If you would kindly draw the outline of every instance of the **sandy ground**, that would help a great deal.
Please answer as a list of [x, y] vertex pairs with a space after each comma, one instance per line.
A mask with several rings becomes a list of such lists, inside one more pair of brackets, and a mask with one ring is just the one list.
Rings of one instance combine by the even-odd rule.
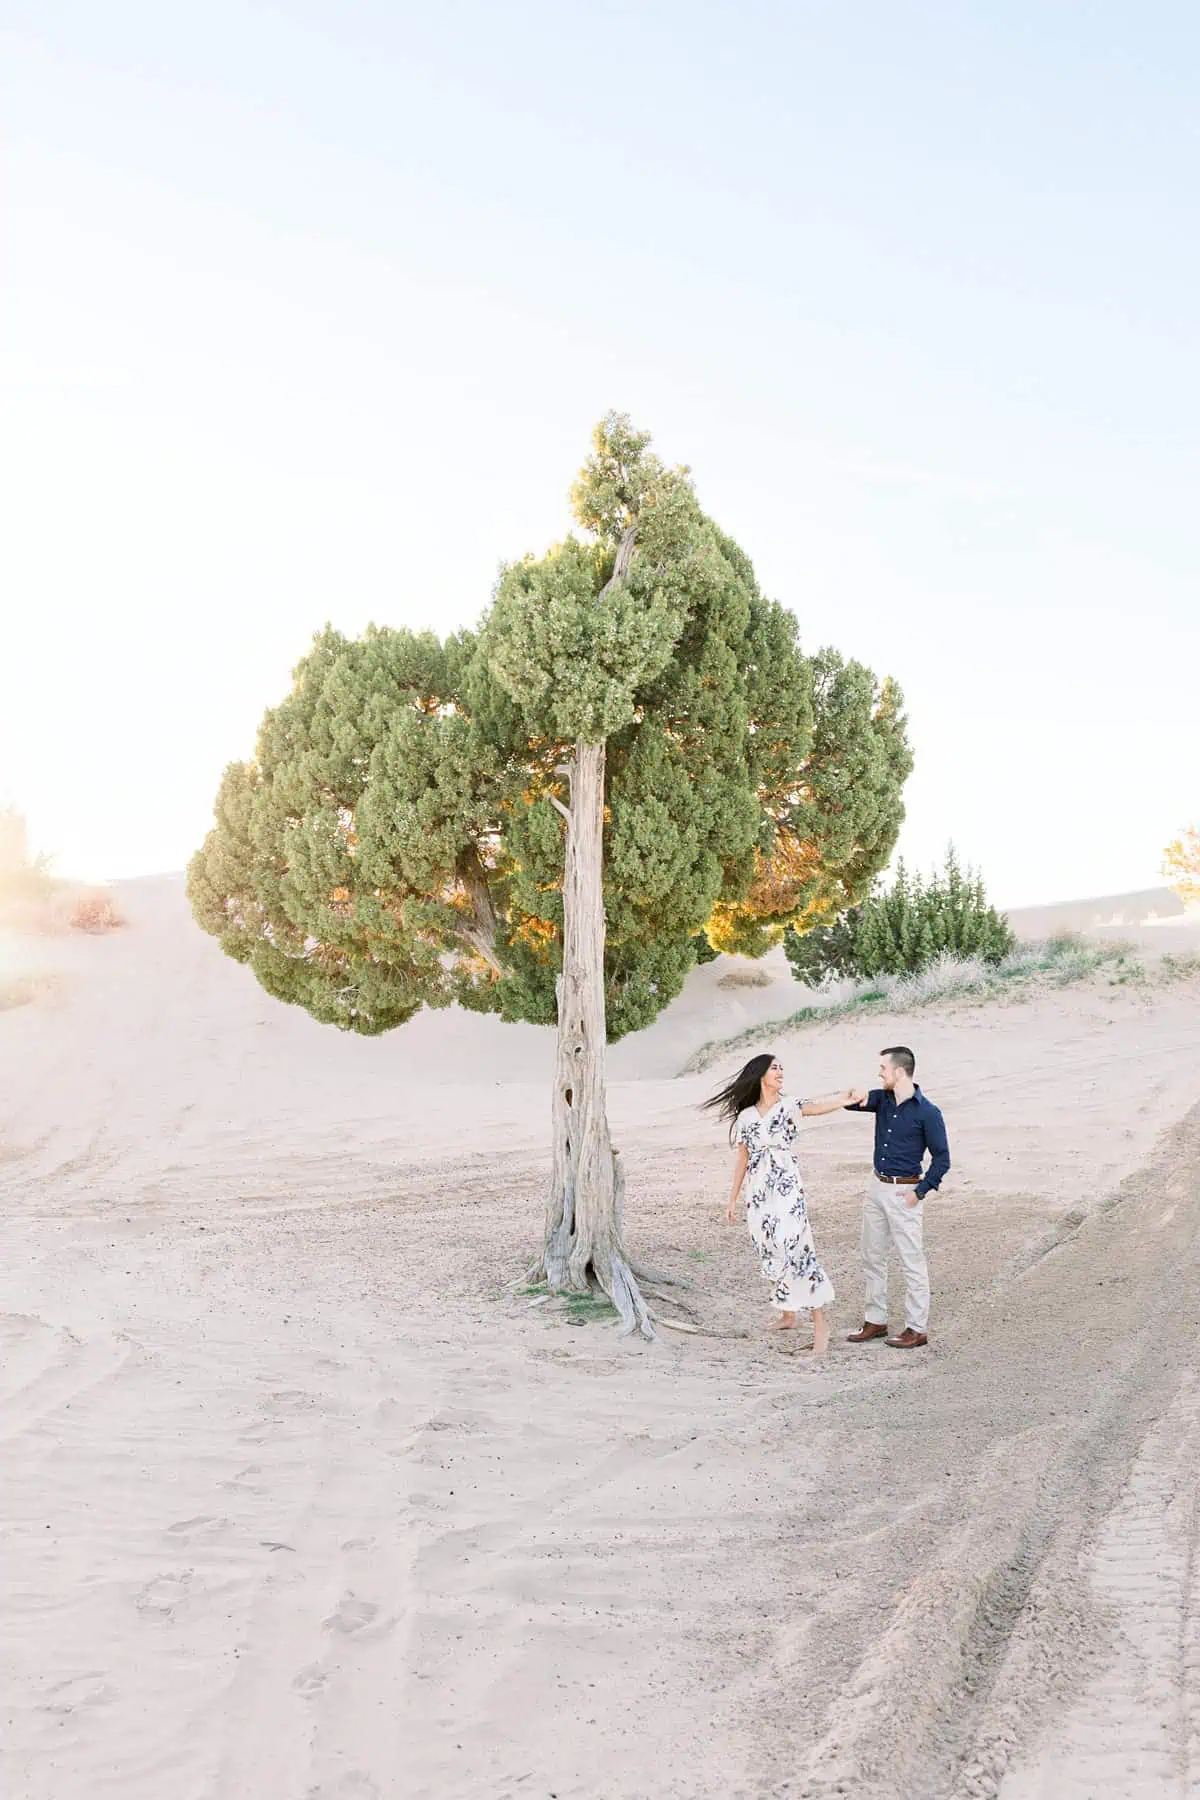
[[[644, 1261], [688, 1275], [705, 1334], [629, 1346], [512, 1291], [538, 1237], [546, 1165], [548, 1034], [444, 1013], [378, 1042], [344, 1038], [274, 1004], [189, 924], [179, 882], [128, 888], [129, 931], [60, 947], [60, 988], [52, 1000], [0, 1015], [0, 1087], [1, 1793], [19, 1800], [760, 1800], [769, 1796], [1151, 1800], [1200, 1795], [1200, 1588], [1194, 1472], [1200, 1444], [1200, 985], [1077, 988], [999, 1007], [840, 1022], [780, 1043], [793, 1090], [819, 1091], [870, 1077], [883, 1042], [916, 1041], [924, 1085], [948, 1113], [956, 1168], [926, 1221], [936, 1297], [931, 1349], [915, 1356], [841, 1345], [824, 1369], [764, 1335], [765, 1309], [748, 1242], [721, 1222], [730, 1153], [695, 1104], [717, 1076], [676, 1078], [695, 1046], [795, 1005], [795, 988], [726, 989], [712, 964], [653, 1030], [613, 1051], [612, 1121], [629, 1166], [629, 1237]], [[838, 1331], [858, 1322], [856, 1223], [870, 1127], [842, 1114], [808, 1123], [802, 1143], [818, 1246], [839, 1287]]]

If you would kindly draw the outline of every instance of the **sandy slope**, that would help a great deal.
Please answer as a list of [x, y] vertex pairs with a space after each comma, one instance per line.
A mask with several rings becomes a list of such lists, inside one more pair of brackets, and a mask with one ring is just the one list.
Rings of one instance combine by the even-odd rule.
[[[707, 1335], [625, 1347], [509, 1292], [536, 1237], [545, 1162], [547, 1035], [450, 1014], [425, 1019], [379, 1043], [345, 1039], [273, 1004], [188, 924], [178, 883], [129, 889], [130, 931], [69, 947], [56, 1000], [0, 1016], [0, 1428], [4, 1468], [0, 1792], [17, 1800], [584, 1800], [727, 1800], [836, 1793], [919, 1800], [998, 1791], [1008, 1800], [1200, 1794], [1200, 1752], [1185, 1678], [1200, 1651], [1193, 1545], [1200, 1233], [1200, 988], [1068, 990], [1036, 1003], [834, 1025], [783, 1045], [795, 1087], [819, 1090], [870, 1074], [881, 1042], [915, 1038], [926, 1084], [950, 1117], [957, 1168], [930, 1221], [936, 1342], [924, 1357], [841, 1348], [825, 1371], [761, 1337], [762, 1300], [747, 1244], [718, 1222], [729, 1153], [693, 1106], [712, 1078], [672, 1078], [696, 1044], [786, 1009], [795, 989], [723, 991], [714, 964], [651, 1032], [614, 1052], [613, 1122], [630, 1164], [630, 1235], [647, 1261], [690, 1273]], [[856, 1198], [868, 1151], [865, 1122], [837, 1115], [805, 1129], [817, 1240], [839, 1286], [838, 1323], [856, 1321]]]

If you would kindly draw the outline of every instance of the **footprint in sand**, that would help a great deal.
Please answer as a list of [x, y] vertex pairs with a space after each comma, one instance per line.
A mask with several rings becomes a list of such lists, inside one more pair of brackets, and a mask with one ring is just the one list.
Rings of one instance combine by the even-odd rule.
[[376, 1638], [384, 1635], [391, 1630], [396, 1622], [394, 1618], [380, 1619], [378, 1604], [345, 1593], [342, 1597], [335, 1611], [322, 1622], [324, 1629], [338, 1632], [344, 1635], [357, 1638]]
[[191, 1580], [191, 1572], [185, 1571], [178, 1573], [167, 1573], [153, 1579], [134, 1596], [134, 1605], [141, 1611], [170, 1617], [176, 1607], [187, 1598]]
[[39, 1710], [65, 1716], [78, 1710], [106, 1704], [115, 1698], [115, 1691], [100, 1672], [77, 1676], [57, 1683], [48, 1690], [48, 1697], [40, 1706]]
[[314, 1698], [328, 1686], [329, 1676], [316, 1664], [312, 1664], [301, 1670], [292, 1680], [292, 1688], [306, 1698]]
[[353, 1771], [310, 1788], [304, 1800], [381, 1800], [382, 1792], [374, 1780], [363, 1771]]
[[221, 1482], [220, 1486], [226, 1490], [240, 1491], [246, 1489], [255, 1492], [261, 1492], [261, 1484], [253, 1478], [261, 1476], [262, 1470], [260, 1465], [249, 1465], [241, 1470], [232, 1478]]
[[209, 1516], [199, 1516], [177, 1522], [167, 1527], [168, 1534], [177, 1537], [186, 1538], [190, 1541], [199, 1537], [212, 1539], [221, 1535], [231, 1526], [228, 1518]]

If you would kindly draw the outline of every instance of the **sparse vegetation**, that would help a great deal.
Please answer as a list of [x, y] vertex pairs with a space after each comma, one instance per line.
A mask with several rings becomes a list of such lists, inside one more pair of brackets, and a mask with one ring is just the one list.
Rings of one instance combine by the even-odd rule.
[[54, 978], [46, 975], [23, 975], [0, 978], [0, 1012], [33, 1003], [53, 991], [56, 984]]
[[26, 818], [13, 808], [0, 809], [0, 926], [21, 933], [47, 935], [68, 929], [100, 934], [121, 928], [126, 922], [113, 896], [105, 889], [83, 889], [53, 876], [49, 857], [31, 852]]
[[1122, 942], [1092, 943], [1067, 935], [1044, 943], [1022, 945], [994, 964], [979, 958], [944, 956], [914, 975], [887, 975], [847, 983], [840, 989], [813, 989], [814, 1000], [786, 1017], [763, 1023], [727, 1039], [708, 1043], [693, 1054], [681, 1074], [702, 1072], [727, 1055], [763, 1041], [767, 1036], [856, 1014], [885, 1010], [905, 1012], [956, 1000], [994, 1001], [1038, 987], [1063, 987], [1091, 979], [1102, 979], [1112, 986], [1150, 986], [1154, 981], [1171, 982], [1200, 975], [1200, 955], [1166, 955], [1151, 971], [1130, 944]]
[[518, 1284], [512, 1291], [531, 1308], [546, 1308], [550, 1315], [568, 1324], [581, 1325], [593, 1322], [613, 1322], [619, 1316], [608, 1298], [597, 1290], [557, 1292], [543, 1279]]

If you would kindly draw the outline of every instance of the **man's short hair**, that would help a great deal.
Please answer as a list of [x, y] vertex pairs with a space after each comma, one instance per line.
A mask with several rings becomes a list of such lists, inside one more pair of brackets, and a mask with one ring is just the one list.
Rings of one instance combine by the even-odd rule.
[[915, 1056], [910, 1048], [903, 1046], [897, 1046], [883, 1050], [880, 1054], [891, 1059], [894, 1066], [910, 1078], [915, 1074]]

